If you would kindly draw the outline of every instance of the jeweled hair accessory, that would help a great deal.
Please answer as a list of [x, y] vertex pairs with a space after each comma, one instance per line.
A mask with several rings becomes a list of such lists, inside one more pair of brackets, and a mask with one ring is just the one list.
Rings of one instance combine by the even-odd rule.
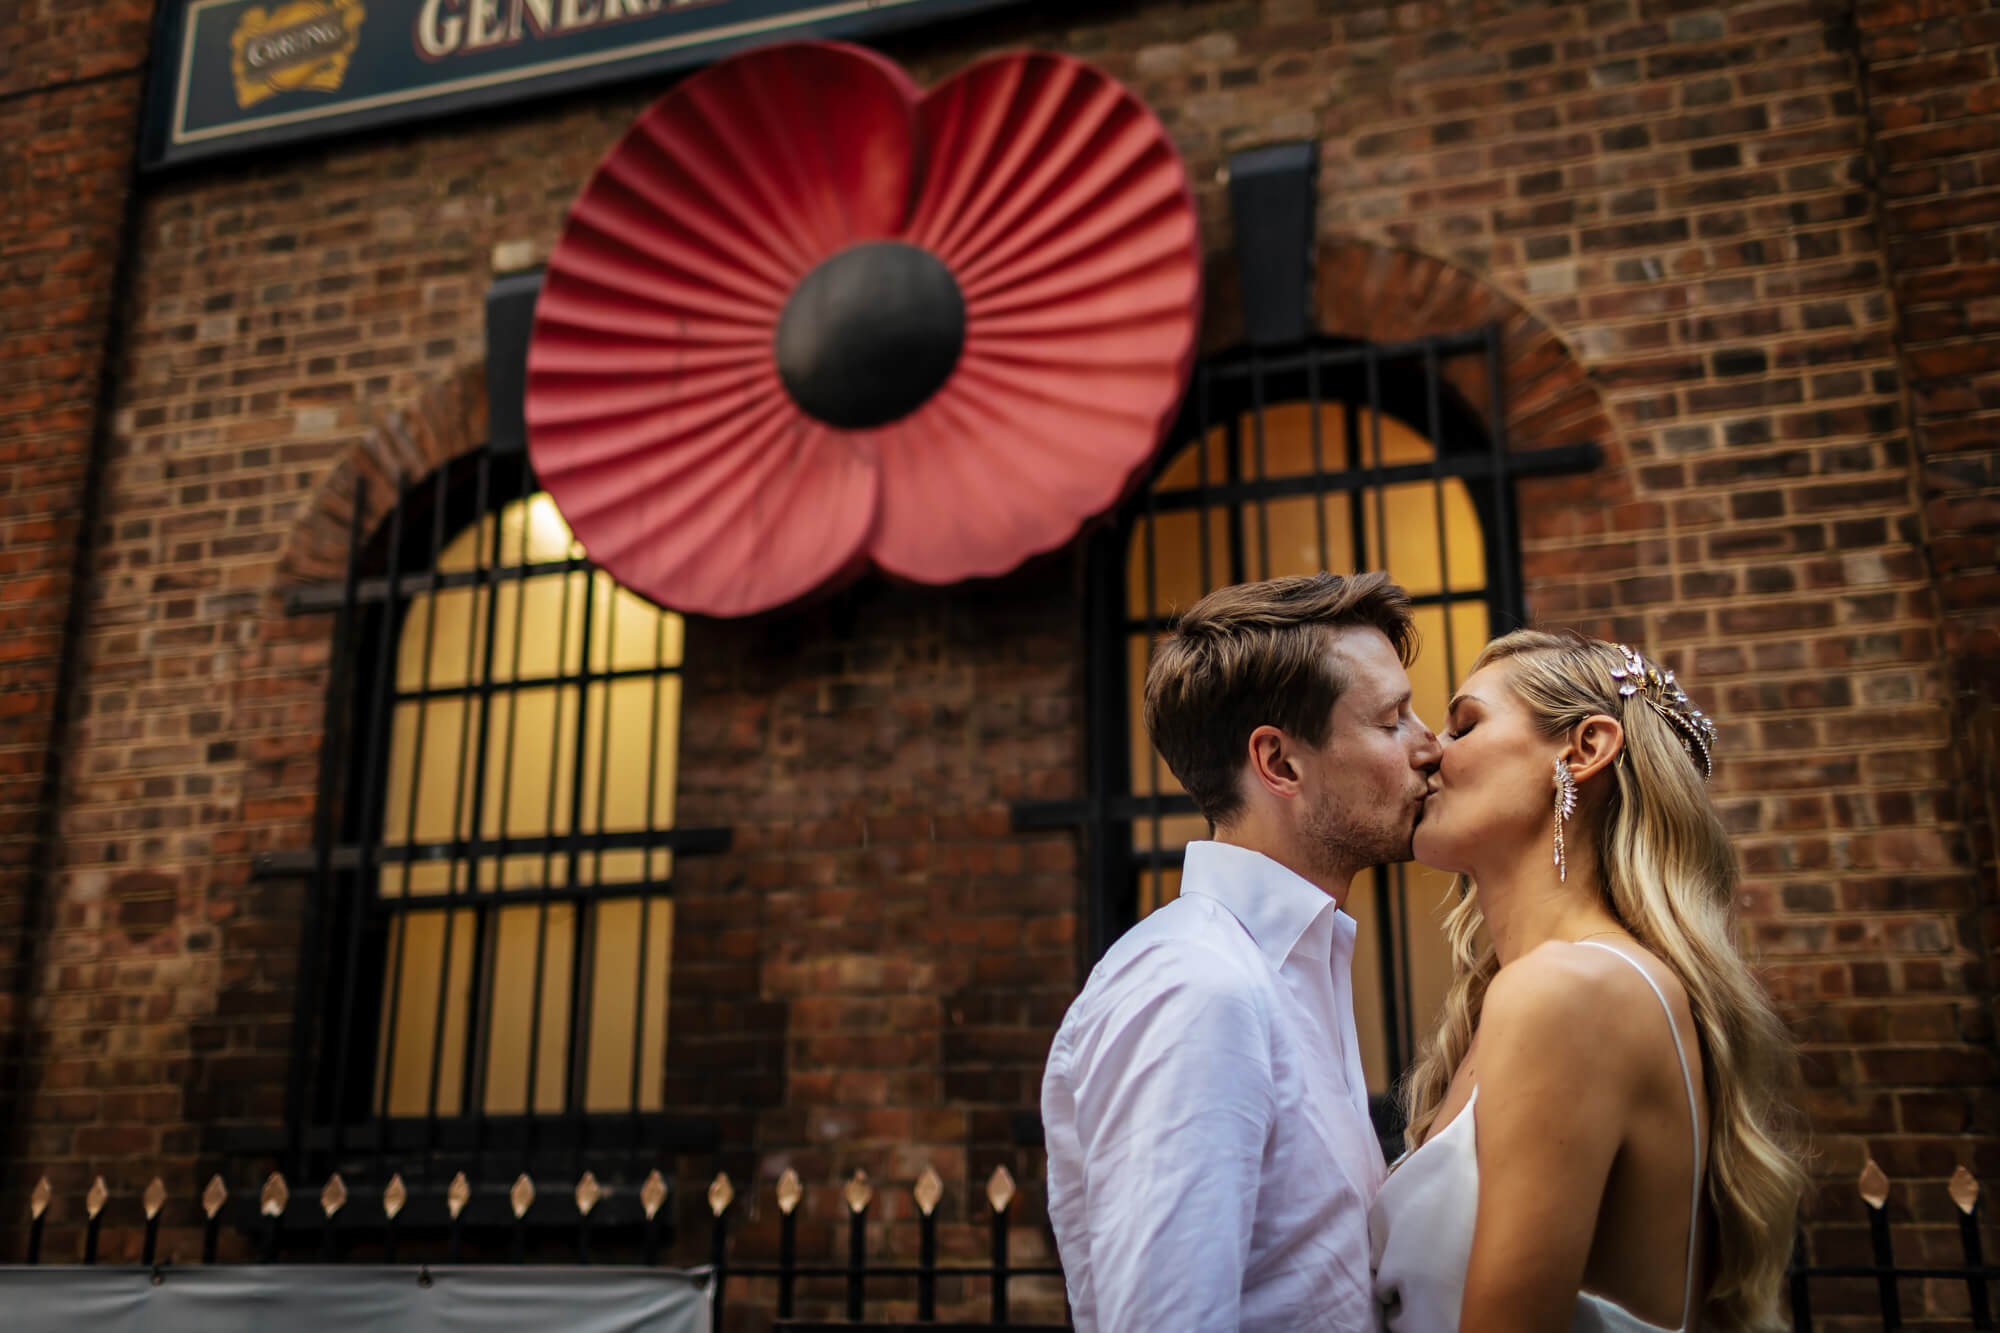
[[1612, 668], [1610, 674], [1617, 681], [1620, 697], [1639, 696], [1678, 732], [1683, 748], [1700, 767], [1705, 779], [1713, 776], [1712, 748], [1717, 738], [1716, 725], [1691, 700], [1677, 682], [1673, 671], [1663, 669], [1629, 646], [1619, 643], [1613, 645], [1624, 658], [1623, 664]]

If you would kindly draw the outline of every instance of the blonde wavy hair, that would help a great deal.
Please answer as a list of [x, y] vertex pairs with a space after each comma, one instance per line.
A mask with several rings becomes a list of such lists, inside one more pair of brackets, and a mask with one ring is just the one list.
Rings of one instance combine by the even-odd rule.
[[[1714, 1222], [1709, 1248], [1714, 1272], [1706, 1299], [1706, 1318], [1719, 1329], [1781, 1328], [1780, 1294], [1806, 1179], [1797, 1148], [1795, 1098], [1797, 1071], [1793, 1042], [1734, 942], [1731, 908], [1738, 877], [1736, 859], [1698, 767], [1676, 730], [1639, 696], [1622, 699], [1611, 671], [1625, 660], [1616, 646], [1575, 634], [1521, 630], [1487, 644], [1472, 669], [1510, 660], [1510, 684], [1544, 735], [1554, 738], [1596, 713], [1621, 720], [1625, 755], [1611, 768], [1612, 784], [1601, 820], [1591, 830], [1605, 903], [1632, 936], [1673, 970], [1685, 989], [1699, 1037], [1710, 1116], [1704, 1195]], [[1410, 1146], [1424, 1139], [1478, 1025], [1486, 989], [1499, 968], [1491, 943], [1482, 937], [1477, 886], [1467, 881], [1444, 923], [1455, 971], [1440, 1020], [1403, 1085]]]

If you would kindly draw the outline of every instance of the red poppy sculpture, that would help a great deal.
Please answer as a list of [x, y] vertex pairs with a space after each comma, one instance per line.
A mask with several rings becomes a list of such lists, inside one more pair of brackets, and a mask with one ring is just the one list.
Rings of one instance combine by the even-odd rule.
[[572, 207], [537, 301], [525, 406], [533, 467], [592, 558], [626, 586], [671, 609], [733, 617], [784, 605], [869, 567], [930, 584], [998, 574], [1066, 541], [1125, 492], [1162, 438], [1184, 388], [1197, 334], [1200, 254], [1184, 165], [1156, 118], [1132, 93], [1086, 63], [1053, 54], [1017, 54], [981, 61], [925, 94], [893, 63], [855, 46], [809, 43], [763, 48], [722, 62], [686, 80], [647, 110], [607, 156]]

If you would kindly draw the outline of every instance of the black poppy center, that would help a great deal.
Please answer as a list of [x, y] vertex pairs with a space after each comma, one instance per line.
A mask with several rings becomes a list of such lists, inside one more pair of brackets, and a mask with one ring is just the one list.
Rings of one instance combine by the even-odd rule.
[[899, 241], [858, 244], [825, 260], [802, 279], [779, 317], [775, 342], [776, 363], [785, 389], [804, 412], [839, 429], [866, 429], [900, 419], [918, 408], [946, 382], [961, 355], [965, 332], [965, 306], [958, 285], [947, 267], [928, 251]]

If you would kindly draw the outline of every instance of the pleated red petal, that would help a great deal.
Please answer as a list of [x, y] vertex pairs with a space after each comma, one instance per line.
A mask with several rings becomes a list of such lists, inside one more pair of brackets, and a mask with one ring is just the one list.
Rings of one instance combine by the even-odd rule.
[[1023, 53], [981, 61], [928, 93], [917, 115], [925, 164], [907, 238], [936, 252], [958, 277], [967, 308], [966, 342], [957, 369], [931, 402], [881, 442], [884, 501], [870, 551], [878, 566], [903, 577], [936, 584], [1005, 572], [1031, 556], [1061, 545], [1133, 485], [1178, 409], [1196, 346], [1202, 264], [1185, 166], [1157, 118], [1129, 91], [1086, 63], [1060, 55]]
[[800, 413], [777, 379], [770, 352], [778, 318], [801, 276], [841, 248], [899, 233], [912, 187], [915, 87], [896, 65], [857, 47], [800, 43], [725, 60], [683, 82], [646, 111], [604, 160], [573, 205], [545, 275], [529, 357], [526, 413], [533, 466], [589, 555], [622, 584], [666, 607], [718, 615], [746, 614], [789, 602], [863, 565], [881, 485], [873, 452]]

